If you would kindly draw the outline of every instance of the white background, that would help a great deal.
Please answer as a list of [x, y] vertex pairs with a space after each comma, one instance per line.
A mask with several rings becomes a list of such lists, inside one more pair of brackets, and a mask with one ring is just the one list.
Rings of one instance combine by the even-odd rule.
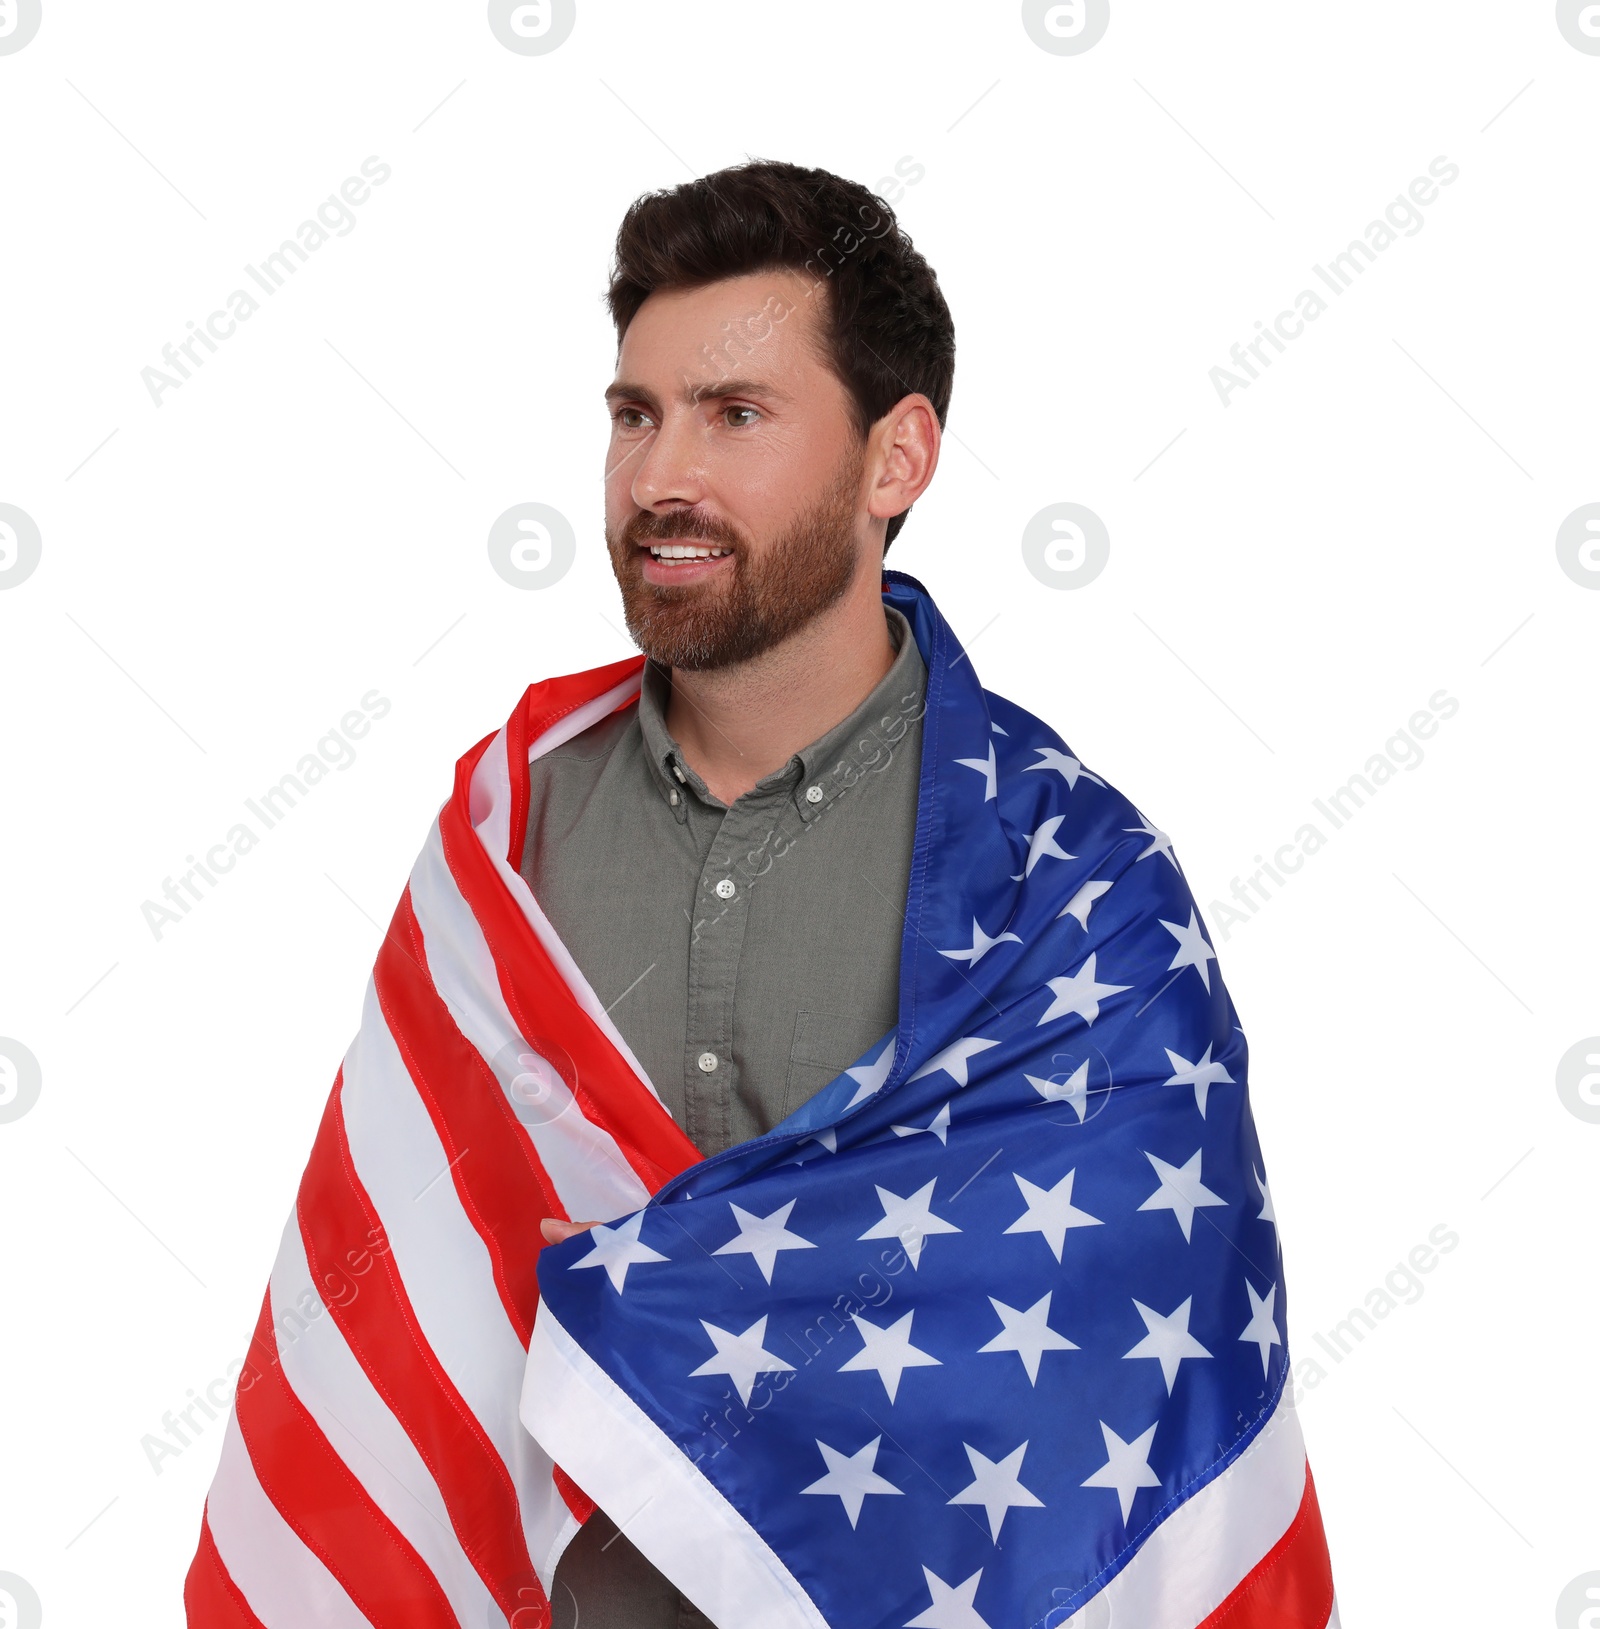
[[[1597, 499], [1594, 185], [1600, 62], [1563, 39], [1550, 4], [1117, 0], [1105, 39], [1081, 56], [1036, 47], [1011, 4], [581, 4], [571, 38], [543, 57], [502, 47], [477, 4], [46, 4], [38, 37], [0, 62], [0, 500], [26, 510], [44, 539], [39, 569], [0, 598], [0, 1030], [38, 1056], [43, 1095], [0, 1133], [0, 1567], [31, 1582], [50, 1626], [175, 1623], [221, 1425], [154, 1470], [141, 1442], [239, 1357], [385, 922], [461, 753], [501, 723], [528, 682], [628, 655], [601, 536], [601, 472], [614, 341], [601, 301], [616, 223], [632, 197], [753, 156], [827, 167], [885, 192], [899, 159], [924, 172], [895, 207], [947, 291], [959, 343], [943, 462], [889, 557], [931, 587], [989, 685], [1040, 714], [1174, 839], [1253, 1047], [1252, 1091], [1289, 1263], [1291, 1351], [1327, 1371], [1300, 1404], [1347, 1625], [1547, 1623], [1571, 1579], [1600, 1566], [1594, 1214], [1600, 1131], [1562, 1105], [1556, 1062], [1600, 1026], [1594, 933], [1595, 645], [1600, 598], [1561, 572], [1554, 537], [1564, 516]], [[347, 769], [333, 773], [159, 941], [140, 910], [374, 688], [393, 702]], [[1460, 709], [1252, 918], [1227, 927], [1214, 907], [1444, 688]], [[491, 521], [525, 500], [555, 505], [577, 529], [578, 563], [551, 588], [519, 592], [489, 569]], [[1089, 505], [1110, 529], [1110, 564], [1094, 583], [1062, 593], [1029, 575], [1019, 545], [1028, 518], [1061, 500]], [[373, 154], [393, 175], [270, 300], [244, 277]], [[1340, 298], [1313, 277], [1442, 154], [1461, 174]], [[1316, 1342], [1442, 1222], [1461, 1243], [1339, 1363]], [[262, 308], [157, 407], [140, 373], [241, 286]], [[1225, 406], [1207, 373], [1308, 287], [1330, 308]]]

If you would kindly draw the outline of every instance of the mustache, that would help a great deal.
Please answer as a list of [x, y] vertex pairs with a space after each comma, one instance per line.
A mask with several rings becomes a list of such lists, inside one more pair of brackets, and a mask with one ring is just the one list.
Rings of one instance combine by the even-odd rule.
[[648, 541], [691, 540], [724, 546], [737, 550], [742, 546], [742, 539], [724, 524], [699, 515], [690, 509], [658, 513], [643, 510], [623, 528], [622, 541], [625, 546], [634, 546]]

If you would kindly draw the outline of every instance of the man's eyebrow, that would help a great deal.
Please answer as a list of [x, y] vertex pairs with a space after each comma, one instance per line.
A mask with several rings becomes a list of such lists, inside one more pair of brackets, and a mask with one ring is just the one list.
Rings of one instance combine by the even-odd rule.
[[[772, 384], [752, 379], [728, 378], [691, 385], [687, 381], [678, 393], [681, 400], [692, 405], [698, 401], [738, 397], [745, 397], [783, 402], [790, 398]], [[654, 403], [655, 395], [645, 386], [624, 380], [616, 382], [606, 388], [604, 398], [609, 405], [628, 398]]]

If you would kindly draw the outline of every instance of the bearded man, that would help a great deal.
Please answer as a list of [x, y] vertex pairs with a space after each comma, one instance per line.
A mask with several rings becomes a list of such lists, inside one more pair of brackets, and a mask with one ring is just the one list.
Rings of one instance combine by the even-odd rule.
[[880, 198], [829, 172], [755, 161], [637, 201], [622, 222], [608, 300], [619, 338], [605, 479], [606, 538], [638, 659], [532, 686], [504, 727], [467, 754], [389, 931], [272, 1276], [187, 1588], [191, 1625], [582, 1625], [584, 1629], [855, 1625], [944, 1629], [1123, 1621], [1149, 1629], [1337, 1623], [1317, 1501], [1289, 1399], [1277, 1230], [1245, 1092], [1246, 1045], [1168, 838], [1028, 712], [983, 690], [926, 590], [882, 559], [935, 472], [953, 383], [954, 327], [934, 274]]

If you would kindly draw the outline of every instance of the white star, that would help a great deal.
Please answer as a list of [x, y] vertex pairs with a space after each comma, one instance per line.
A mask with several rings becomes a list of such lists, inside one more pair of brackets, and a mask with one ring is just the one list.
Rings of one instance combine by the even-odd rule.
[[904, 1629], [991, 1629], [974, 1608], [973, 1601], [982, 1573], [981, 1568], [958, 1586], [947, 1585], [925, 1565], [923, 1570], [932, 1605], [907, 1623]]
[[1043, 1235], [1057, 1261], [1061, 1262], [1065, 1233], [1071, 1228], [1102, 1224], [1100, 1220], [1073, 1206], [1071, 1200], [1075, 1170], [1070, 1170], [1051, 1188], [1046, 1190], [1013, 1173], [1014, 1178], [1027, 1204], [1026, 1212], [1004, 1230], [1008, 1234], [1034, 1231]]
[[950, 959], [974, 965], [993, 947], [1004, 942], [1023, 943], [1019, 935], [1003, 930], [998, 936], [990, 937], [981, 927], [975, 916], [972, 920], [973, 942], [969, 949], [941, 950], [940, 954]]
[[1097, 983], [1096, 978], [1096, 953], [1091, 953], [1076, 974], [1047, 980], [1054, 999], [1036, 1023], [1042, 1025], [1064, 1015], [1082, 1016], [1091, 1025], [1099, 1016], [1101, 998], [1125, 991], [1133, 987]]
[[1071, 860], [1077, 857], [1061, 849], [1055, 840], [1055, 835], [1066, 816], [1058, 815], [1045, 820], [1029, 837], [1029, 849], [1024, 872], [1010, 880], [1026, 880], [1041, 858]]
[[1172, 839], [1169, 835], [1147, 823], [1130, 828], [1122, 828], [1125, 832], [1147, 836], [1152, 840], [1149, 844], [1137, 857], [1136, 862], [1157, 853], [1164, 855], [1172, 864], [1175, 870], [1180, 868], [1171, 850]]
[[969, 1444], [964, 1443], [975, 1480], [949, 1500], [948, 1504], [983, 1505], [988, 1518], [992, 1541], [997, 1543], [1006, 1512], [1011, 1507], [1043, 1507], [1043, 1501], [1019, 1483], [1020, 1466], [1028, 1445], [1025, 1441], [999, 1462], [992, 1461]]
[[1173, 1211], [1186, 1240], [1190, 1240], [1194, 1211], [1199, 1208], [1226, 1205], [1226, 1201], [1204, 1186], [1201, 1180], [1202, 1150], [1198, 1150], [1182, 1167], [1172, 1165], [1147, 1152], [1146, 1156], [1160, 1179], [1158, 1190], [1137, 1207], [1142, 1211], [1166, 1208]]
[[1111, 882], [1100, 880], [1090, 880], [1081, 886], [1058, 915], [1058, 919], [1069, 915], [1075, 918], [1083, 928], [1087, 929], [1089, 912], [1095, 902], [1111, 889]]
[[1170, 1048], [1165, 1048], [1170, 1063], [1175, 1072], [1164, 1085], [1193, 1085], [1198, 1110], [1204, 1118], [1209, 1087], [1214, 1084], [1233, 1083], [1233, 1078], [1224, 1065], [1211, 1059], [1211, 1043], [1208, 1044], [1200, 1060], [1192, 1063]]
[[1070, 790], [1075, 788], [1079, 778], [1087, 779], [1095, 784], [1104, 786], [1105, 782], [1082, 767], [1081, 762], [1071, 755], [1049, 747], [1039, 747], [1034, 749], [1039, 755], [1040, 761], [1027, 767], [1027, 771], [1052, 770], [1060, 773], [1066, 781]]
[[1187, 926], [1160, 919], [1162, 924], [1178, 939], [1178, 947], [1168, 971], [1192, 965], [1199, 974], [1206, 989], [1210, 990], [1208, 961], [1216, 959], [1214, 950], [1206, 940], [1198, 923], [1195, 910], [1192, 906]]
[[1000, 1352], [1015, 1352], [1019, 1355], [1031, 1384], [1035, 1384], [1042, 1355], [1047, 1350], [1078, 1350], [1077, 1345], [1048, 1326], [1048, 1321], [1052, 1292], [1047, 1291], [1042, 1298], [1026, 1311], [1019, 1311], [991, 1296], [989, 1301], [1004, 1325], [1000, 1334], [978, 1349], [979, 1353]]
[[1117, 1491], [1123, 1520], [1125, 1525], [1136, 1493], [1140, 1487], [1160, 1487], [1160, 1479], [1148, 1466], [1148, 1455], [1157, 1426], [1153, 1425], [1132, 1442], [1124, 1442], [1117, 1433], [1101, 1420], [1101, 1428], [1108, 1457], [1107, 1464], [1083, 1481], [1082, 1486], [1111, 1488]]
[[947, 1144], [947, 1136], [950, 1124], [949, 1102], [942, 1106], [928, 1125], [921, 1127], [897, 1124], [891, 1126], [891, 1130], [900, 1137], [926, 1133], [934, 1134], [942, 1144]]
[[1088, 1060], [1084, 1060], [1064, 1083], [1025, 1074], [1025, 1078], [1046, 1102], [1067, 1102], [1075, 1111], [1080, 1123], [1085, 1119], [1088, 1088]]
[[982, 773], [985, 778], [985, 789], [984, 802], [996, 798], [996, 764], [994, 744], [992, 740], [988, 744], [987, 757], [983, 759], [959, 759], [956, 763]]
[[755, 1376], [763, 1372], [792, 1370], [795, 1366], [762, 1349], [768, 1316], [764, 1315], [741, 1334], [735, 1334], [701, 1319], [701, 1325], [716, 1347], [716, 1354], [690, 1373], [690, 1377], [725, 1375], [732, 1379], [743, 1403], [748, 1406]]
[[712, 1252], [716, 1255], [739, 1253], [751, 1253], [767, 1284], [771, 1283], [777, 1254], [782, 1250], [815, 1247], [813, 1243], [788, 1230], [786, 1224], [797, 1200], [792, 1200], [766, 1217], [760, 1217], [730, 1202], [734, 1217], [740, 1230], [738, 1235]]
[[896, 1041], [896, 1031], [891, 1031], [883, 1048], [878, 1057], [870, 1063], [858, 1065], [843, 1072], [858, 1083], [857, 1090], [845, 1106], [846, 1111], [874, 1094], [886, 1082], [893, 1060]]
[[641, 1211], [615, 1226], [599, 1224], [590, 1229], [588, 1236], [594, 1246], [588, 1255], [571, 1264], [572, 1269], [596, 1267], [603, 1267], [615, 1289], [622, 1292], [628, 1267], [635, 1264], [664, 1261], [670, 1258], [641, 1243], [639, 1236], [645, 1212]]
[[997, 723], [991, 721], [991, 732], [1003, 736], [1008, 736], [1008, 732]]
[[875, 1184], [876, 1193], [884, 1209], [884, 1217], [859, 1236], [860, 1240], [889, 1237], [898, 1238], [906, 1250], [913, 1268], [918, 1268], [923, 1243], [931, 1234], [956, 1233], [962, 1231], [959, 1227], [931, 1213], [931, 1197], [937, 1179], [932, 1179], [908, 1198], [902, 1198], [886, 1188]]
[[[804, 1150], [808, 1144], [817, 1143], [828, 1153], [837, 1153], [837, 1132], [835, 1127], [826, 1127], [816, 1133], [803, 1137], [797, 1146], [797, 1150]], [[794, 1156], [778, 1163], [785, 1165], [791, 1164], [802, 1165], [819, 1156], [809, 1156], [798, 1151]]]
[[1239, 1337], [1240, 1341], [1253, 1341], [1260, 1347], [1264, 1378], [1268, 1372], [1270, 1347], [1283, 1344], [1274, 1319], [1275, 1284], [1262, 1300], [1246, 1278], [1252, 1313], [1251, 1320]]
[[1188, 1328], [1193, 1296], [1190, 1296], [1170, 1314], [1163, 1316], [1135, 1299], [1134, 1304], [1145, 1324], [1148, 1333], [1123, 1358], [1153, 1358], [1159, 1360], [1169, 1396], [1172, 1391], [1181, 1361], [1185, 1359], [1208, 1358], [1214, 1356], [1190, 1334]]
[[910, 1333], [914, 1311], [909, 1311], [887, 1328], [880, 1328], [858, 1314], [851, 1315], [864, 1342], [863, 1349], [842, 1364], [839, 1372], [872, 1370], [877, 1372], [884, 1386], [890, 1403], [894, 1403], [903, 1371], [909, 1367], [942, 1366], [942, 1361], [911, 1344]]
[[1275, 1210], [1269, 1188], [1264, 1175], [1258, 1173], [1252, 1164], [1252, 1173], [1260, 1190], [1263, 1201], [1263, 1207], [1257, 1219], [1269, 1222], [1276, 1228]]
[[978, 1037], [963, 1037], [938, 1053], [909, 1078], [914, 1081], [941, 1070], [945, 1071], [962, 1087], [968, 1086], [968, 1063], [975, 1055], [999, 1044], [999, 1042]]
[[840, 1498], [852, 1528], [856, 1527], [864, 1499], [869, 1494], [899, 1495], [904, 1492], [875, 1472], [874, 1465], [881, 1437], [875, 1437], [854, 1455], [847, 1455], [815, 1438], [828, 1469], [826, 1475], [799, 1491], [804, 1495], [835, 1495]]

